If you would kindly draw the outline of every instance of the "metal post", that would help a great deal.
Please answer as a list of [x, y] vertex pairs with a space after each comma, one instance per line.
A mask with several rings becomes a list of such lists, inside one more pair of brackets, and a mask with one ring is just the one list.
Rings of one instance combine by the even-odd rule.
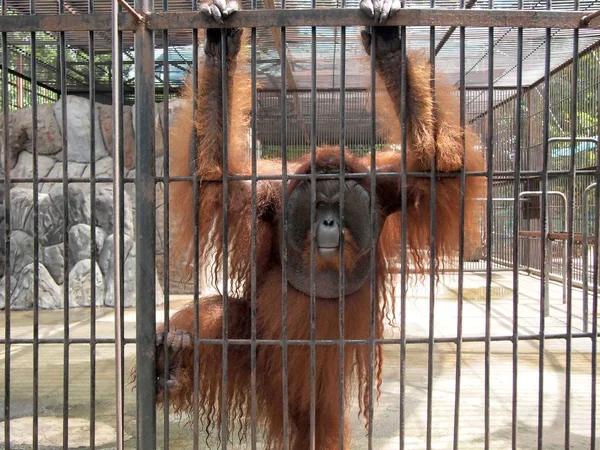
[[[564, 193], [557, 191], [547, 191], [546, 195], [554, 195], [562, 198], [564, 202], [565, 218], [567, 213], [568, 207], [566, 195]], [[525, 196], [540, 196], [544, 195], [544, 191], [522, 191], [519, 196], [519, 200]], [[566, 303], [567, 288], [566, 271], [563, 267], [563, 304]], [[549, 296], [545, 296], [545, 312], [546, 316], [549, 316]], [[546, 236], [542, 236], [543, 241], [544, 243], [548, 239], [546, 234]], [[565, 248], [564, 260], [565, 262], [567, 258], [566, 251], [566, 246]], [[548, 279], [546, 277], [546, 283], [548, 283]]]
[[[154, 117], [155, 102], [154, 57], [154, 34], [141, 23], [135, 33], [135, 65], [136, 87], [135, 93], [136, 133], [136, 303], [136, 317], [137, 429], [137, 449], [156, 449], [155, 362], [155, 281], [155, 166]], [[153, 2], [149, 0], [135, 0], [135, 10], [150, 13], [153, 9]]]
[[[589, 185], [583, 192], [583, 203], [582, 234], [583, 272], [582, 276], [583, 286], [583, 331], [588, 332], [588, 237], [588, 222], [587, 224], [588, 216], [588, 196], [591, 191], [597, 187], [597, 183], [596, 182]], [[598, 282], [596, 279], [593, 280], [594, 284]], [[597, 204], [595, 208], [599, 208]]]
[[122, 148], [120, 144], [121, 126], [120, 103], [122, 102], [120, 76], [120, 47], [119, 43], [120, 37], [118, 23], [119, 4], [117, 0], [112, 0], [112, 68], [113, 76], [112, 92], [113, 122], [113, 251], [114, 283], [113, 287], [114, 297], [115, 331], [115, 371], [116, 393], [116, 441], [118, 450], [123, 450], [123, 420], [124, 414], [123, 407], [124, 391], [123, 360], [122, 309], [122, 300], [120, 282], [122, 273], [121, 269], [122, 251], [121, 217], [119, 213], [121, 209], [121, 197], [119, 193], [123, 186], [121, 175], [120, 164]]
[[[587, 142], [596, 144], [597, 149], [598, 147], [598, 139], [590, 137], [555, 137], [548, 140], [549, 150], [554, 143], [571, 143], [571, 151], [574, 155], [575, 149], [574, 147], [576, 142]], [[567, 245], [565, 241], [563, 253], [563, 268], [562, 266], [563, 274], [563, 305], [567, 302], [567, 269], [569, 258]], [[567, 214], [569, 210], [567, 200], [565, 195], [565, 225], [568, 226], [568, 219]]]

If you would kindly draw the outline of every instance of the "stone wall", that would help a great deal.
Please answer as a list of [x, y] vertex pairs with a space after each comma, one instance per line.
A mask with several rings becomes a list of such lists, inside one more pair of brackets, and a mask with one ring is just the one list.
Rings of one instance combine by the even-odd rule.
[[[112, 248], [113, 242], [113, 194], [112, 183], [96, 182], [94, 203], [89, 182], [70, 182], [65, 192], [61, 181], [63, 174], [63, 132], [62, 101], [37, 106], [37, 126], [38, 176], [44, 181], [38, 184], [38, 204], [39, 308], [60, 308], [64, 306], [64, 279], [68, 276], [69, 307], [90, 306], [92, 267], [95, 274], [96, 305], [113, 306], [114, 261]], [[94, 162], [96, 178], [113, 178], [112, 106], [97, 104], [94, 113], [94, 130], [95, 144], [92, 153], [91, 136], [90, 104], [86, 98], [67, 96], [67, 146], [68, 178], [89, 178]], [[11, 309], [30, 309], [33, 303], [34, 248], [34, 193], [32, 183], [12, 182], [10, 194], [10, 265]], [[8, 132], [11, 179], [32, 177], [34, 168], [32, 151], [33, 133], [32, 111], [28, 107], [9, 113]], [[124, 232], [124, 306], [135, 306], [135, 186], [130, 183], [125, 185], [123, 226]], [[135, 177], [135, 134], [133, 108], [125, 105], [123, 112], [125, 177]], [[162, 303], [163, 245], [163, 190], [161, 184], [157, 184], [157, 228], [156, 245], [157, 284], [156, 303]], [[155, 122], [157, 176], [162, 174], [163, 162], [161, 105], [157, 104]], [[0, 239], [0, 308], [5, 308], [4, 266], [7, 255], [3, 239]], [[189, 291], [189, 287], [178, 282], [180, 275], [172, 272], [171, 292]], [[3, 203], [0, 207], [0, 230], [4, 235], [5, 209]], [[181, 100], [171, 100], [170, 105], [171, 117], [181, 106]], [[92, 207], [95, 208], [95, 237], [92, 238]], [[67, 231], [65, 231], [65, 194], [66, 198]], [[0, 120], [0, 136], [4, 134], [3, 124]], [[66, 256], [64, 242], [66, 235], [68, 242]], [[95, 256], [92, 261], [92, 245], [95, 250]]]

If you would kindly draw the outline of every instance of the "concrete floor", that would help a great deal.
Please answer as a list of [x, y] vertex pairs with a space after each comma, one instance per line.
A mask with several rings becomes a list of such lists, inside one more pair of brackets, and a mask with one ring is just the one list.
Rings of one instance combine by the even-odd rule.
[[[464, 343], [462, 347], [458, 449], [482, 449], [484, 444], [484, 343]], [[42, 448], [62, 448], [63, 384], [63, 344], [43, 344], [39, 350], [39, 431]], [[490, 423], [490, 449], [511, 449], [513, 350], [511, 342], [496, 341], [491, 344]], [[454, 344], [436, 343], [433, 355], [432, 425], [431, 432], [432, 449], [452, 449], [456, 367], [456, 348]], [[565, 431], [566, 353], [564, 340], [546, 340], [544, 371], [544, 449], [563, 449]], [[426, 344], [409, 344], [406, 356], [405, 449], [426, 449], [427, 421], [428, 349]], [[33, 345], [12, 344], [10, 394], [12, 448], [32, 448]], [[520, 341], [518, 350], [517, 449], [537, 449], [539, 344], [535, 341]], [[590, 449], [591, 421], [591, 342], [589, 338], [579, 338], [572, 341], [570, 449]], [[89, 448], [91, 364], [89, 344], [71, 344], [69, 355], [69, 448]], [[400, 383], [400, 349], [398, 345], [385, 345], [386, 361], [382, 396], [375, 410], [373, 449], [399, 449]], [[114, 448], [115, 404], [113, 345], [99, 344], [96, 350], [96, 443], [99, 448]], [[505, 336], [513, 333], [512, 272], [495, 272], [492, 283], [492, 308], [490, 328], [492, 336]], [[467, 274], [465, 278], [463, 320], [463, 334], [465, 338], [485, 335], [485, 275]], [[436, 338], [455, 337], [457, 325], [456, 278], [447, 277], [441, 280], [436, 292], [434, 330]], [[536, 334], [539, 330], [539, 279], [519, 275], [519, 335]], [[426, 284], [409, 289], [406, 309], [407, 337], [412, 338], [428, 338], [429, 291]], [[560, 284], [551, 284], [551, 315], [546, 320], [546, 333], [565, 333], [567, 316]], [[63, 338], [63, 311], [42, 311], [39, 318], [39, 337]], [[191, 429], [181, 418], [170, 416], [170, 449], [191, 449]], [[125, 418], [126, 448], [135, 448], [135, 392], [128, 386], [125, 393]], [[32, 338], [33, 312], [11, 312], [11, 334], [13, 338]], [[85, 309], [70, 310], [70, 337], [88, 338], [90, 334], [90, 311]], [[102, 308], [97, 310], [96, 331], [98, 337], [112, 337], [114, 333], [114, 311]], [[355, 411], [350, 416], [353, 428], [353, 449], [367, 449], [366, 432]], [[582, 292], [574, 289], [572, 330], [575, 334], [582, 330]], [[127, 338], [135, 335], [135, 310], [125, 312], [125, 330]], [[135, 353], [135, 345], [126, 345], [126, 374], [130, 371]], [[5, 354], [3, 345], [0, 349], [0, 382], [4, 388]], [[158, 418], [159, 448], [163, 448], [163, 422], [161, 412]], [[4, 420], [5, 391], [0, 391], [0, 420]], [[178, 297], [172, 301], [172, 311], [188, 302]], [[387, 329], [387, 337], [399, 337], [398, 330]], [[4, 312], [0, 316], [0, 332], [4, 337]], [[156, 317], [161, 322], [163, 311], [159, 310]], [[203, 435], [200, 439], [200, 449], [205, 447]], [[248, 443], [233, 448], [251, 448]]]

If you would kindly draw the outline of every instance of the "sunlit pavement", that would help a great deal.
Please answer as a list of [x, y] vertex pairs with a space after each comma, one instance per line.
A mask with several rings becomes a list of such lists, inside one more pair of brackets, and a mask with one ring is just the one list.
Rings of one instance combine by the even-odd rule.
[[[400, 441], [400, 415], [404, 414], [405, 449], [426, 449], [428, 436], [434, 449], [452, 449], [455, 432], [457, 345], [452, 342], [436, 342], [431, 359], [433, 375], [428, 379], [430, 302], [429, 281], [408, 289], [406, 299], [406, 331], [408, 339], [418, 338], [422, 343], [406, 345], [405, 400], [403, 409], [400, 400], [401, 387], [400, 344], [386, 344], [384, 379], [381, 396], [374, 415], [372, 449], [398, 449]], [[457, 430], [460, 449], [482, 449], [485, 441], [485, 342], [469, 342], [469, 338], [485, 336], [486, 325], [485, 274], [467, 273], [464, 280], [462, 342], [460, 364], [460, 398]], [[38, 385], [39, 442], [42, 448], [63, 447], [64, 344], [45, 344], [39, 346]], [[513, 343], [508, 340], [492, 340], [490, 347], [489, 402], [489, 448], [506, 449], [511, 447], [513, 399]], [[544, 364], [543, 449], [564, 449], [566, 382], [566, 340], [549, 338], [545, 343]], [[14, 448], [31, 448], [33, 432], [34, 353], [32, 345], [12, 344], [10, 357], [11, 439]], [[536, 339], [518, 342], [517, 367], [517, 449], [538, 448], [539, 343]], [[91, 381], [90, 344], [71, 344], [69, 348], [68, 385], [69, 448], [90, 448]], [[591, 338], [573, 338], [570, 381], [570, 448], [589, 448], [591, 431]], [[113, 448], [115, 444], [115, 381], [114, 344], [97, 344], [95, 356], [95, 439], [97, 448]], [[490, 336], [509, 337], [514, 333], [512, 272], [494, 272], [491, 287]], [[457, 337], [458, 281], [457, 276], [445, 276], [435, 289], [434, 334], [436, 339]], [[521, 274], [518, 279], [518, 332], [520, 336], [537, 334], [540, 329], [540, 280]], [[550, 283], [550, 316], [545, 320], [546, 334], [567, 333], [567, 305], [563, 305], [561, 285]], [[185, 418], [170, 415], [170, 449], [192, 449], [192, 429]], [[41, 311], [39, 315], [39, 338], [63, 338], [64, 311]], [[135, 448], [135, 390], [128, 384], [125, 391], [125, 430], [126, 448]], [[89, 308], [69, 310], [70, 338], [89, 338], [91, 321]], [[13, 338], [33, 338], [33, 313], [12, 311], [11, 334]], [[352, 449], [368, 449], [367, 434], [355, 403], [348, 417], [353, 429]], [[109, 338], [114, 337], [114, 310], [106, 308], [96, 310], [96, 337]], [[582, 333], [582, 292], [573, 288], [572, 303], [572, 333]], [[125, 333], [128, 338], [135, 337], [135, 310], [125, 310]], [[126, 375], [135, 362], [135, 345], [129, 343], [125, 347]], [[188, 303], [190, 298], [172, 296], [171, 313]], [[163, 448], [163, 412], [158, 411], [158, 448]], [[6, 356], [2, 345], [0, 375], [4, 387]], [[428, 383], [432, 385], [430, 429], [428, 433]], [[387, 327], [386, 337], [400, 338], [400, 331]], [[234, 442], [229, 448], [249, 449], [251, 444]], [[397, 292], [396, 315], [401, 318], [400, 290]], [[5, 390], [0, 389], [2, 407], [0, 414], [4, 414]], [[0, 333], [4, 336], [5, 317], [2, 311]], [[206, 448], [205, 435], [200, 435], [200, 448]], [[157, 320], [162, 322], [163, 310], [157, 309]]]

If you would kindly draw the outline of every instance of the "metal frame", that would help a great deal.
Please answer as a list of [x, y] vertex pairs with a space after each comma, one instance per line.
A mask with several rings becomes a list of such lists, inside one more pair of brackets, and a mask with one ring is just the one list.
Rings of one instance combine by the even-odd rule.
[[[554, 195], [559, 197], [563, 199], [564, 203], [565, 219], [567, 216], [568, 207], [566, 195], [564, 193], [556, 191], [548, 191], [545, 193], [542, 191], [525, 191], [520, 193], [519, 198], [526, 196], [531, 196]], [[567, 300], [567, 271], [566, 266], [563, 262], [563, 304], [565, 304]], [[546, 310], [546, 314], [549, 315], [549, 298], [547, 295], [545, 299]], [[565, 245], [563, 257], [563, 261], [567, 261], [568, 257], [568, 253]], [[545, 288], [545, 292], [548, 292], [548, 285], [549, 275], [546, 275], [545, 280], [546, 283]], [[544, 240], [548, 241], [547, 234], [544, 236]], [[549, 229], [548, 233], [552, 231]]]
[[[345, 26], [374, 25], [357, 10], [331, 8], [298, 10], [251, 10], [241, 11], [222, 25], [212, 23], [202, 15], [192, 12], [174, 12], [152, 13], [151, 9], [144, 10], [137, 8], [141, 13], [142, 21], [128, 13], [119, 13], [119, 30], [124, 31], [135, 31], [141, 27], [154, 31], [216, 27], [248, 27], [329, 26]], [[578, 29], [600, 29], [600, 20], [589, 13], [574, 11], [495, 10], [449, 9], [410, 8], [401, 11], [388, 21], [389, 25], [407, 26], [500, 27]], [[24, 15], [0, 17], [0, 28], [6, 32], [57, 31], [102, 31], [112, 28], [112, 18], [110, 13], [97, 13], [93, 14]]]
[[[116, 55], [119, 51], [119, 31], [135, 31], [136, 52], [136, 129], [138, 130], [136, 143], [137, 330], [135, 339], [124, 339], [122, 326], [122, 270], [119, 259], [115, 265], [115, 338], [97, 338], [94, 331], [89, 339], [69, 337], [69, 308], [64, 311], [64, 338], [38, 338], [37, 331], [32, 338], [14, 338], [11, 335], [10, 307], [5, 310], [5, 338], [0, 340], [5, 346], [5, 417], [10, 417], [10, 351], [13, 344], [30, 343], [36, 348], [43, 343], [59, 343], [65, 345], [63, 435], [65, 448], [68, 445], [68, 396], [69, 345], [74, 343], [114, 343], [116, 352], [117, 414], [118, 449], [123, 449], [123, 345], [136, 342], [137, 357], [137, 448], [156, 448], [155, 365], [155, 261], [156, 182], [165, 182], [165, 199], [168, 199], [168, 182], [176, 179], [168, 175], [168, 155], [165, 155], [165, 175], [160, 177], [155, 174], [154, 146], [154, 32], [163, 31], [168, 39], [168, 30], [195, 28], [194, 44], [198, 46], [197, 29], [208, 25], [208, 21], [196, 12], [152, 14], [153, 3], [148, 0], [135, 0], [139, 18], [130, 14], [111, 14], [29, 16], [0, 16], [0, 27], [2, 29], [3, 67], [7, 67], [7, 33], [17, 31], [34, 33], [38, 29], [61, 32], [61, 54], [59, 63], [63, 72], [66, 63], [64, 33], [68, 31], [87, 31], [93, 43], [93, 32], [106, 29], [111, 23]], [[428, 344], [427, 448], [431, 447], [433, 355], [436, 343], [456, 343], [456, 386], [460, 386], [462, 344], [466, 342], [485, 342], [485, 445], [489, 447], [490, 433], [490, 342], [505, 341], [513, 344], [512, 448], [517, 448], [517, 391], [519, 341], [534, 340], [540, 343], [540, 365], [544, 367], [544, 343], [548, 339], [566, 340], [569, 353], [573, 338], [590, 338], [595, 352], [598, 333], [595, 313], [592, 333], [587, 331], [587, 313], [584, 333], [572, 333], [570, 316], [566, 333], [546, 334], [544, 316], [549, 314], [548, 278], [547, 265], [541, 270], [541, 282], [544, 287], [541, 302], [545, 314], [540, 314], [540, 332], [522, 336], [518, 331], [518, 249], [515, 249], [513, 333], [506, 335], [490, 335], [491, 291], [491, 252], [487, 253], [486, 336], [462, 337], [463, 269], [462, 251], [460, 258], [457, 338], [436, 338], [432, 326], [428, 338], [408, 338], [406, 335], [406, 317], [402, 316], [400, 339], [375, 339], [372, 325], [370, 338], [364, 340], [315, 340], [314, 246], [311, 248], [311, 340], [288, 340], [285, 310], [287, 282], [283, 274], [283, 339], [280, 341], [259, 340], [256, 335], [256, 290], [252, 288], [252, 339], [195, 340], [195, 353], [200, 342], [223, 343], [223, 361], [227, 361], [227, 345], [235, 343], [252, 345], [252, 366], [255, 367], [257, 343], [281, 345], [285, 355], [289, 345], [310, 345], [312, 366], [314, 367], [315, 345], [337, 345], [340, 349], [349, 344], [366, 344], [371, 346], [371, 376], [369, 383], [372, 392], [374, 367], [373, 367], [373, 348], [376, 343], [399, 345], [405, 355], [407, 343]], [[401, 36], [406, 37], [406, 26], [430, 26], [433, 34], [436, 26], [446, 25], [461, 28], [461, 62], [464, 64], [466, 26], [490, 27], [490, 49], [494, 39], [494, 27], [514, 26], [519, 28], [519, 68], [522, 69], [523, 27], [547, 28], [547, 42], [550, 40], [550, 27], [570, 28], [575, 30], [574, 73], [576, 75], [577, 52], [577, 30], [587, 28], [600, 29], [597, 12], [404, 9], [389, 22], [401, 26]], [[227, 26], [263, 26], [281, 27], [281, 42], [284, 49], [286, 42], [285, 26], [310, 25], [312, 27], [312, 69], [316, 58], [316, 26], [336, 26], [372, 25], [355, 10], [242, 11], [227, 23]], [[495, 172], [490, 162], [487, 170], [481, 173], [467, 173], [463, 170], [457, 175], [436, 174], [434, 166], [430, 175], [433, 187], [438, 176], [459, 176], [463, 187], [467, 176], [488, 175], [488, 198], [491, 198], [492, 177], [501, 176], [508, 179], [519, 180], [522, 175], [538, 175], [545, 178], [542, 191], [521, 191], [517, 182], [514, 183], [514, 199], [517, 203], [524, 196], [535, 195], [542, 198], [542, 211], [547, 211], [547, 196], [560, 196], [565, 201], [565, 216], [569, 225], [568, 245], [565, 246], [565, 262], [573, 251], [572, 207], [564, 193], [546, 190], [549, 173], [568, 174], [573, 184], [574, 165], [567, 171], [548, 171], [548, 152], [545, 152], [545, 165], [541, 171], [520, 171], [520, 133], [515, 144], [516, 162], [515, 171]], [[287, 130], [285, 122], [282, 124], [283, 161], [281, 176], [256, 176], [256, 144], [253, 138], [252, 176], [224, 176], [224, 213], [227, 211], [227, 184], [230, 180], [250, 180], [253, 189], [252, 209], [256, 218], [256, 184], [259, 179], [282, 179], [285, 200], [285, 183], [291, 179], [311, 179], [311, 194], [315, 199], [315, 180], [328, 177], [317, 176], [314, 170], [307, 177], [288, 174], [285, 147]], [[115, 112], [114, 145], [116, 146], [113, 184], [116, 193], [127, 180], [123, 177], [121, 125], [119, 120], [121, 87], [116, 82], [113, 94]], [[68, 176], [67, 141], [63, 134], [63, 177], [40, 180], [34, 171], [35, 187], [39, 181], [63, 181], [64, 192], [68, 192], [68, 183], [90, 182], [92, 187], [102, 179], [96, 178], [93, 170], [91, 180]], [[115, 255], [122, 255], [122, 197], [115, 194]], [[5, 217], [10, 224], [10, 182], [20, 181], [10, 177], [10, 156], [5, 152]], [[311, 153], [314, 167], [316, 150], [316, 87], [311, 90]], [[570, 312], [572, 280], [568, 265], [563, 269], [563, 301], [569, 305]], [[570, 355], [567, 360], [567, 384], [565, 446], [569, 446], [570, 402], [568, 397], [570, 383]], [[458, 448], [459, 441], [460, 388], [455, 397], [454, 448]], [[595, 387], [596, 368], [592, 368], [592, 446], [595, 442], [596, 392]], [[539, 384], [540, 408], [538, 415], [538, 447], [543, 443], [543, 383]], [[407, 280], [406, 227], [403, 227], [401, 284], [404, 287]], [[311, 373], [311, 435], [314, 437], [316, 399], [314, 371]], [[372, 188], [375, 185], [375, 172], [350, 175], [342, 173], [331, 177], [343, 183], [345, 179], [369, 176]], [[343, 149], [345, 143], [344, 96], [340, 95], [340, 143]], [[375, 301], [375, 246], [373, 242], [371, 250], [371, 303]], [[375, 95], [372, 95], [371, 159], [375, 160]], [[400, 377], [401, 377], [400, 401], [405, 402], [406, 360], [401, 359]], [[256, 225], [252, 228], [252, 279], [256, 279]], [[286, 99], [286, 52], [281, 52], [282, 94]], [[464, 66], [460, 83], [461, 95], [460, 123], [465, 123], [464, 84]], [[252, 110], [256, 112], [256, 71], [252, 71]], [[429, 320], [432, 325], [435, 318], [435, 296], [431, 289]], [[404, 171], [401, 173], [403, 194], [406, 194], [406, 181], [409, 176], [422, 176]], [[224, 267], [223, 292], [225, 297], [225, 312], [228, 287], [227, 266]], [[255, 373], [252, 378], [252, 410], [257, 411], [254, 395], [256, 385]], [[4, 422], [5, 442], [10, 442], [10, 420]], [[401, 408], [401, 447], [404, 445], [404, 408]], [[403, 96], [406, 100], [406, 65], [402, 66]], [[4, 238], [8, 253], [10, 249], [10, 227], [7, 225]], [[375, 202], [371, 204], [371, 233], [374, 233]], [[8, 101], [3, 103], [3, 122], [8, 123]], [[194, 423], [194, 448], [198, 448], [198, 423]], [[224, 221], [225, 262], [227, 259], [227, 221]], [[406, 195], [403, 195], [402, 223], [406, 223]], [[221, 429], [223, 448], [227, 448], [227, 428]], [[404, 288], [401, 291], [401, 307], [404, 312], [407, 294]], [[490, 137], [487, 149], [490, 160], [493, 160], [493, 143]], [[198, 298], [198, 269], [194, 275], [195, 299]], [[3, 78], [3, 98], [9, 98], [6, 77]], [[568, 139], [573, 145], [578, 140], [575, 127]], [[339, 329], [342, 334], [344, 328], [343, 307], [340, 313]], [[168, 100], [163, 109], [164, 123], [168, 123]], [[37, 439], [37, 408], [34, 415], [34, 439]], [[542, 234], [546, 236], [547, 216], [542, 218]], [[121, 70], [119, 59], [115, 57], [114, 70], [116, 74]], [[66, 97], [63, 96], [63, 123], [66, 123]], [[406, 133], [403, 133], [403, 158], [406, 161]], [[253, 448], [256, 448], [256, 424], [252, 427]], [[286, 102], [281, 102], [282, 117], [287, 117]], [[406, 111], [403, 111], [401, 129], [406, 130]], [[490, 70], [489, 94], [493, 89], [493, 70]], [[343, 304], [343, 273], [340, 274], [341, 286], [340, 301]], [[224, 136], [227, 136], [227, 112], [224, 112]], [[165, 294], [165, 318], [168, 318], [168, 294]], [[594, 286], [594, 311], [597, 307], [597, 286]], [[287, 213], [284, 200], [284, 233], [286, 232]], [[37, 283], [34, 314], [37, 328]], [[369, 449], [372, 448], [372, 422], [369, 430]], [[5, 298], [10, 299], [10, 282], [5, 289]], [[253, 114], [252, 135], [256, 136], [255, 114]], [[168, 424], [165, 425], [165, 446], [168, 446]], [[227, 98], [227, 83], [223, 80], [224, 101]], [[10, 274], [10, 261], [6, 261], [5, 276]], [[587, 212], [587, 195], [592, 186], [587, 186], [584, 206]], [[546, 151], [556, 139], [545, 140]], [[546, 80], [549, 79], [549, 53], [546, 66]], [[594, 259], [594, 274], [598, 272], [598, 257]], [[374, 79], [374, 58], [371, 59], [371, 77]], [[600, 169], [585, 172], [598, 177]], [[252, 48], [252, 58], [256, 62], [256, 44]], [[343, 352], [340, 352], [339, 368], [343, 368]], [[573, 91], [577, 93], [577, 76], [574, 77]], [[543, 254], [547, 254], [547, 238], [542, 247]], [[491, 202], [488, 203], [487, 216], [491, 219]], [[256, 43], [256, 29], [252, 30], [252, 42]], [[65, 250], [69, 250], [65, 224]], [[377, 176], [398, 176], [397, 173], [378, 174]], [[226, 402], [226, 390], [223, 389], [221, 401]], [[515, 219], [519, 218], [519, 208], [514, 208]], [[402, 39], [403, 53], [406, 51], [406, 39]], [[163, 134], [163, 142], [168, 143], [168, 133]], [[8, 136], [4, 136], [4, 147], [8, 147]], [[518, 220], [513, 223], [518, 237]], [[518, 95], [523, 91], [519, 78]], [[166, 260], [168, 260], [168, 244], [165, 244]], [[435, 240], [435, 227], [432, 227], [431, 236]], [[37, 378], [34, 380], [34, 391], [37, 393]], [[114, 12], [118, 10], [117, 2], [113, 1]], [[493, 58], [490, 58], [489, 69], [493, 69]], [[224, 148], [224, 160], [227, 161], [227, 148]], [[223, 380], [228, 374], [224, 364]], [[311, 216], [316, 215], [313, 201]], [[432, 224], [435, 220], [435, 209], [432, 211]], [[587, 250], [587, 226], [584, 229]], [[464, 236], [459, 237], [464, 250]], [[587, 286], [587, 251], [585, 257]], [[165, 280], [168, 286], [169, 278], [165, 270]], [[584, 291], [587, 312], [587, 289]], [[197, 52], [193, 52], [197, 69]], [[6, 13], [6, 3], [3, 2], [3, 14]], [[37, 225], [37, 203], [34, 210]], [[340, 380], [340, 392], [343, 390], [343, 380]], [[492, 125], [493, 114], [487, 116]], [[164, 212], [168, 224], [168, 208]], [[65, 279], [69, 279], [65, 263]], [[90, 440], [94, 449], [93, 431]], [[226, 314], [223, 325], [227, 331]], [[543, 381], [543, 371], [540, 371], [540, 381]], [[374, 320], [372, 305], [371, 326]], [[341, 56], [343, 64], [345, 44]], [[63, 205], [66, 218], [67, 205]], [[520, 113], [520, 101], [516, 107]], [[345, 43], [345, 28], [342, 28]]]
[[[583, 324], [583, 328], [586, 333], [588, 329], [588, 292], [589, 288], [588, 283], [588, 247], [589, 235], [588, 228], [589, 230], [588, 217], [588, 197], [591, 191], [597, 188], [597, 183], [595, 182], [586, 187], [583, 193], [583, 209], [582, 226], [583, 244], [582, 242], [583, 250]], [[594, 286], [598, 283], [598, 279], [594, 279]], [[598, 242], [596, 239], [596, 246]]]

